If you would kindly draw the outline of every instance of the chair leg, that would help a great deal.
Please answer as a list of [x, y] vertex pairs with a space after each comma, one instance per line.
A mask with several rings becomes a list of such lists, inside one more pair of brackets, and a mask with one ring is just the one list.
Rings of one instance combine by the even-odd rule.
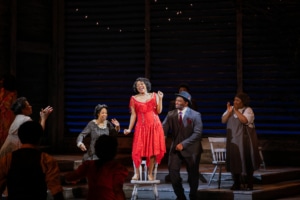
[[222, 169], [222, 165], [219, 165], [219, 171], [218, 184], [218, 189], [220, 189], [221, 181], [221, 176], [222, 172], [221, 174]]
[[212, 180], [214, 176], [218, 166], [216, 165], [214, 169], [210, 179], [208, 185], [210, 185]]
[[258, 147], [259, 149], [259, 154], [262, 162], [261, 165], [264, 169], [265, 170], [266, 170], [266, 166], [264, 160], [264, 158], [262, 152], [262, 147]]
[[157, 187], [157, 184], [153, 184], [153, 191], [155, 199], [156, 200], [158, 200], [159, 199]]
[[133, 189], [132, 194], [131, 200], [136, 200], [137, 198], [137, 192], [138, 194], [137, 189], [138, 185], [136, 184], [135, 184]]

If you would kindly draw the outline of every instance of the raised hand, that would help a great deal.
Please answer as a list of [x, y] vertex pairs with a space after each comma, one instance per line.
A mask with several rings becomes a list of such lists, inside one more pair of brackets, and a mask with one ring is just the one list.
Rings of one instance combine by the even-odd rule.
[[227, 109], [228, 113], [231, 113], [233, 110], [233, 108], [230, 104], [230, 102], [227, 102]]
[[164, 95], [163, 92], [159, 91], [157, 93], [159, 98], [163, 98]]
[[41, 119], [46, 120], [51, 113], [53, 112], [53, 108], [50, 106], [45, 107], [47, 108], [41, 109], [40, 114]]

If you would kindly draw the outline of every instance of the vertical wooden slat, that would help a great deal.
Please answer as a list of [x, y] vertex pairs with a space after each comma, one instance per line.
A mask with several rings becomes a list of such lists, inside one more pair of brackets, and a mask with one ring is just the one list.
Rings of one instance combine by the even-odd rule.
[[17, 0], [11, 0], [11, 36], [10, 57], [10, 63], [11, 71], [10, 69], [11, 74], [16, 75], [16, 62], [17, 44], [17, 24]]
[[150, 36], [151, 31], [150, 20], [150, 0], [145, 0], [145, 77], [150, 78], [151, 76], [151, 72], [150, 74], [151, 68], [150, 70], [151, 66], [151, 57], [150, 53], [151, 49], [151, 44], [150, 40], [151, 34]]
[[64, 126], [64, 65], [64, 0], [53, 0], [53, 10], [52, 14], [53, 26], [52, 42], [53, 46], [52, 51], [52, 64], [50, 72], [51, 79], [50, 77], [49, 82], [49, 91], [50, 95], [49, 96], [51, 104], [54, 108], [56, 112], [53, 112], [53, 126], [49, 127], [51, 133], [57, 133], [50, 136], [51, 142], [51, 148], [52, 152], [56, 152], [61, 150], [63, 146], [64, 132], [65, 127]]
[[237, 21], [236, 25], [237, 33], [237, 52], [236, 50], [237, 58], [237, 63], [236, 61], [237, 67], [237, 92], [243, 92], [243, 27], [243, 23], [242, 18], [243, 14], [242, 9], [242, 0], [236, 0], [237, 4], [236, 15]]

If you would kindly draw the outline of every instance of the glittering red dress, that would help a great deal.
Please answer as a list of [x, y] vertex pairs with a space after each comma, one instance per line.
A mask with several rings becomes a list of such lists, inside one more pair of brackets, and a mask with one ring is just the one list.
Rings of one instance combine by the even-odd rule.
[[141, 158], [146, 156], [146, 162], [149, 167], [150, 156], [156, 155], [156, 161], [159, 165], [166, 151], [165, 141], [163, 128], [156, 109], [157, 107], [156, 99], [156, 95], [157, 94], [153, 93], [152, 97], [149, 101], [145, 102], [139, 102], [132, 96], [130, 100], [130, 107], [134, 108], [137, 116], [137, 120], [134, 131], [133, 139], [132, 154], [132, 158], [137, 168], [141, 163]]

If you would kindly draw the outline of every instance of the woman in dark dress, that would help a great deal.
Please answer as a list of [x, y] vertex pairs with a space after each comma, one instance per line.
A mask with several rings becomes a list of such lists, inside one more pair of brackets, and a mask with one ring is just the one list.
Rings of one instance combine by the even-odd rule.
[[227, 147], [226, 145], [227, 152], [226, 163], [227, 171], [231, 172], [234, 182], [233, 187], [232, 185], [231, 190], [241, 190], [241, 178], [246, 177], [247, 190], [253, 190], [253, 175], [254, 171], [258, 169], [259, 165], [259, 155], [252, 152], [258, 152], [257, 140], [257, 136], [248, 134], [246, 130], [246, 126], [249, 126], [250, 128], [254, 128], [254, 114], [252, 109], [249, 105], [249, 96], [244, 93], [238, 93], [234, 99], [233, 105], [232, 107], [228, 101], [227, 105], [227, 109], [222, 116], [222, 123], [227, 123]]
[[[91, 120], [77, 137], [77, 146], [83, 151], [88, 151], [83, 155], [83, 160], [93, 160], [98, 159], [98, 158], [95, 153], [95, 148], [94, 148], [96, 140], [102, 135], [106, 135], [117, 136], [117, 135], [120, 130], [120, 126], [119, 122], [115, 119], [112, 119], [111, 122], [107, 120], [108, 114], [108, 106], [104, 104], [99, 104], [94, 108], [94, 113], [95, 119]], [[90, 143], [88, 150], [83, 142], [83, 139], [90, 134], [91, 138]]]

